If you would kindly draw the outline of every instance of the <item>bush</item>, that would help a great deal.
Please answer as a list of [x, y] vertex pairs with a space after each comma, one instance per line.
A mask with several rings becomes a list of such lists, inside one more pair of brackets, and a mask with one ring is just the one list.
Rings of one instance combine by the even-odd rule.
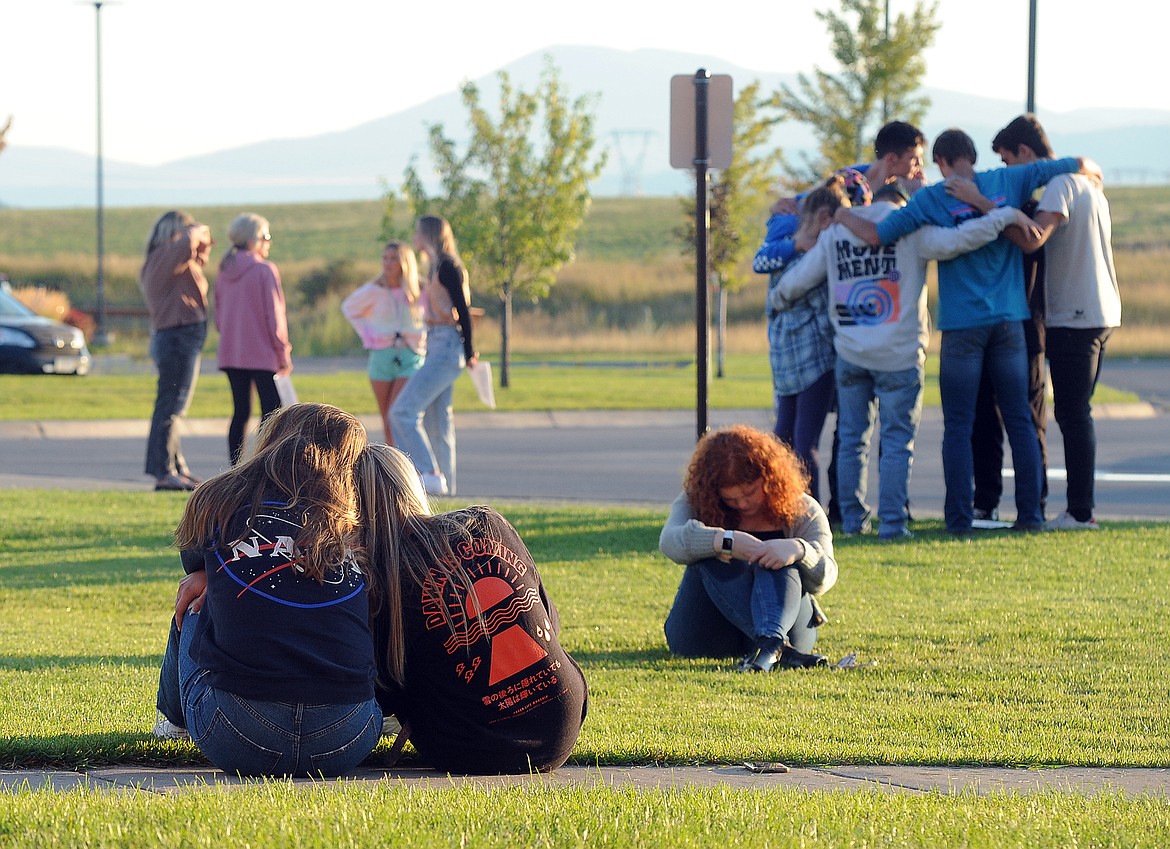
[[69, 297], [64, 293], [42, 286], [23, 286], [12, 290], [13, 296], [35, 313], [42, 316], [60, 321], [64, 320], [70, 309]]
[[306, 306], [314, 306], [327, 295], [345, 295], [365, 282], [363, 274], [353, 260], [342, 258], [330, 261], [323, 269], [315, 269], [299, 279], [296, 285], [302, 304]]

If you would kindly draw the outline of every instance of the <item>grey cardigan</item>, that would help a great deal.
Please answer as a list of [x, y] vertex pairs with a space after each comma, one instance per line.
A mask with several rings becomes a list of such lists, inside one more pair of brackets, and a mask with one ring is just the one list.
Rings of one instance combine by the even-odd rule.
[[[819, 596], [836, 584], [838, 569], [833, 552], [832, 535], [827, 517], [815, 499], [805, 493], [803, 497], [804, 511], [797, 518], [789, 530], [790, 538], [802, 542], [805, 556], [794, 564], [800, 571], [805, 592]], [[663, 555], [675, 562], [684, 565], [716, 557], [712, 544], [716, 529], [697, 520], [683, 492], [672, 503], [666, 523], [660, 535], [659, 548]]]

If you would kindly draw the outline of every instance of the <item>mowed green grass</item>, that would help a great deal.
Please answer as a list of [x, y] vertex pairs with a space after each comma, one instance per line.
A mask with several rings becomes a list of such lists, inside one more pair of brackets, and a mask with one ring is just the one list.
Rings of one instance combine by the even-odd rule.
[[[543, 410], [694, 410], [698, 402], [697, 369], [692, 358], [671, 358], [666, 355], [624, 359], [625, 366], [613, 366], [617, 359], [598, 355], [591, 357], [558, 357], [518, 356], [513, 364], [510, 388], [495, 390], [499, 412]], [[0, 421], [147, 419], [151, 416], [157, 387], [154, 374], [101, 374], [82, 377], [0, 375]], [[767, 355], [728, 354], [723, 378], [710, 378], [706, 400], [710, 409], [773, 409], [772, 377]], [[356, 415], [378, 414], [363, 366], [359, 359], [353, 369], [320, 373], [294, 372], [293, 379], [300, 401], [334, 404]], [[200, 377], [188, 415], [197, 419], [230, 417], [232, 405], [227, 379], [215, 372]], [[486, 411], [468, 379], [462, 377], [456, 381], [454, 407], [458, 413]], [[937, 358], [928, 358], [923, 404], [938, 406]], [[1136, 395], [1100, 385], [1094, 397], [1095, 404], [1136, 402]]]
[[[984, 535], [953, 541], [932, 522], [917, 523], [918, 540], [893, 546], [858, 538], [837, 541], [841, 581], [824, 599], [829, 619], [818, 647], [835, 659], [852, 650], [876, 665], [851, 671], [820, 670], [747, 676], [732, 671], [730, 659], [682, 660], [669, 656], [660, 630], [681, 571], [655, 551], [663, 515], [657, 510], [497, 504], [521, 531], [561, 612], [563, 642], [583, 667], [591, 690], [590, 712], [572, 761], [583, 765], [725, 763], [754, 759], [800, 764], [993, 764], [1009, 766], [1164, 766], [1170, 746], [1170, 695], [1163, 683], [1170, 652], [1169, 524], [1108, 523], [1099, 534]], [[678, 791], [559, 787], [541, 782], [514, 788], [432, 788], [344, 783], [305, 788], [274, 780], [245, 788], [200, 790], [164, 801], [150, 794], [25, 792], [7, 799], [0, 815], [0, 846], [377, 846], [394, 845], [553, 846], [1165, 846], [1170, 833], [1166, 800], [1066, 793], [963, 795], [688, 789]], [[0, 495], [0, 767], [80, 768], [105, 764], [205, 765], [190, 744], [156, 741], [150, 735], [157, 675], [179, 566], [169, 535], [186, 502], [183, 495], [17, 491]]]

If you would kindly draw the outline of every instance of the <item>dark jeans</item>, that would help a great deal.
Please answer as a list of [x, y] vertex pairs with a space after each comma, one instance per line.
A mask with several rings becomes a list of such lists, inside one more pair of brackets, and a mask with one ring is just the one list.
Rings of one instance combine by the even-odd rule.
[[942, 451], [945, 488], [944, 515], [948, 531], [959, 534], [970, 531], [973, 518], [974, 486], [974, 463], [971, 445], [978, 384], [985, 369], [989, 371], [1011, 448], [1015, 477], [1015, 496], [1018, 524], [1030, 527], [1040, 526], [1044, 520], [1040, 500], [1042, 473], [1040, 454], [1028, 401], [1028, 370], [1024, 336], [1020, 322], [1001, 322], [991, 325], [943, 331], [940, 349], [939, 384], [944, 424]]
[[232, 368], [223, 368], [230, 384], [233, 400], [233, 415], [230, 422], [228, 436], [229, 457], [232, 466], [238, 465], [241, 457], [247, 425], [251, 416], [252, 387], [255, 386], [261, 407], [261, 421], [273, 412], [281, 407], [281, 400], [275, 382], [275, 373], [270, 371]]
[[1096, 443], [1091, 401], [1100, 373], [1106, 343], [1112, 332], [1112, 328], [1073, 329], [1052, 327], [1048, 329], [1047, 354], [1050, 363], [1054, 400], [1054, 415], [1062, 433], [1067, 474], [1067, 500], [1069, 513], [1079, 521], [1087, 521], [1093, 515]]
[[[724, 563], [715, 557], [687, 565], [664, 627], [668, 648], [675, 654], [687, 657], [724, 657], [744, 655], [752, 645], [754, 637], [765, 632], [786, 638], [798, 651], [811, 652], [817, 639], [817, 628], [810, 624], [813, 614], [811, 597], [803, 593], [798, 570], [794, 566], [776, 571], [761, 569], [743, 561]], [[756, 598], [754, 591], [757, 579], [766, 580], [769, 598]], [[778, 624], [757, 628], [756, 615], [775, 616]]]
[[[972, 449], [974, 461], [974, 508], [990, 513], [998, 508], [1003, 492], [1004, 431], [1002, 418], [998, 409], [989, 369], [985, 367], [981, 378], [972, 435]], [[1044, 350], [1033, 352], [1029, 345], [1028, 358], [1028, 398], [1040, 453], [1043, 476], [1041, 487], [1041, 509], [1045, 508], [1048, 495], [1046, 437], [1047, 405], [1047, 376]]]
[[[809, 387], [794, 395], [781, 396], [777, 398], [777, 419], [775, 429], [775, 435], [790, 446], [802, 462], [809, 477], [809, 494], [820, 503], [819, 484], [820, 475], [819, 458], [819, 444], [825, 421], [836, 400], [835, 374], [831, 369], [816, 380]], [[830, 474], [830, 491], [835, 495], [836, 483]]]
[[198, 375], [202, 349], [206, 336], [206, 322], [157, 330], [151, 335], [150, 352], [158, 372], [156, 399], [148, 438], [144, 468], [146, 473], [158, 478], [173, 474], [187, 474], [189, 470], [181, 452], [179, 421], [185, 414], [193, 395]]

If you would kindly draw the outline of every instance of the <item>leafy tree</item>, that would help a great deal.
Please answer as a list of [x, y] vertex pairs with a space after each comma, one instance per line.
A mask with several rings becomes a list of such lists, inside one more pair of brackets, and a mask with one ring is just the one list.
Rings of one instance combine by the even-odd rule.
[[[753, 278], [743, 269], [757, 247], [768, 203], [767, 198], [775, 179], [775, 170], [781, 160], [781, 151], [773, 148], [761, 154], [760, 150], [768, 143], [771, 129], [778, 119], [773, 115], [761, 115], [759, 110], [769, 103], [760, 99], [760, 84], [758, 80], [742, 88], [734, 100], [733, 115], [732, 161], [729, 167], [716, 173], [711, 180], [708, 206], [710, 243], [708, 253], [711, 288], [717, 299], [717, 377], [723, 377], [726, 318], [726, 294], [738, 290]], [[687, 222], [678, 231], [688, 253], [694, 250], [696, 234], [694, 198], [684, 201]]]
[[787, 166], [793, 187], [799, 188], [822, 178], [824, 174], [841, 165], [868, 160], [873, 136], [886, 120], [899, 119], [918, 124], [929, 106], [929, 98], [916, 95], [927, 68], [922, 53], [931, 44], [941, 24], [936, 21], [938, 3], [919, 0], [910, 14], [900, 14], [890, 22], [887, 36], [888, 0], [841, 0], [841, 14], [830, 10], [816, 11], [817, 17], [826, 23], [832, 44], [832, 54], [842, 70], [834, 75], [816, 67], [814, 79], [802, 73], [798, 77], [799, 95], [785, 84], [773, 95], [771, 103], [785, 117], [810, 125], [818, 141], [819, 159], [804, 158], [804, 169]]
[[551, 59], [547, 59], [536, 90], [528, 93], [514, 87], [506, 71], [498, 74], [500, 87], [498, 119], [481, 104], [479, 88], [469, 83], [462, 87], [463, 102], [468, 111], [471, 137], [464, 152], [436, 124], [429, 128], [430, 154], [441, 184], [437, 195], [430, 198], [414, 163], [408, 167], [403, 192], [414, 216], [429, 211], [449, 219], [474, 280], [483, 280], [502, 301], [500, 386], [509, 386], [512, 303], [516, 295], [538, 299], [547, 295], [559, 269], [573, 259], [576, 236], [590, 204], [589, 184], [604, 167], [605, 156], [591, 157], [596, 140], [590, 97], [570, 98]]

